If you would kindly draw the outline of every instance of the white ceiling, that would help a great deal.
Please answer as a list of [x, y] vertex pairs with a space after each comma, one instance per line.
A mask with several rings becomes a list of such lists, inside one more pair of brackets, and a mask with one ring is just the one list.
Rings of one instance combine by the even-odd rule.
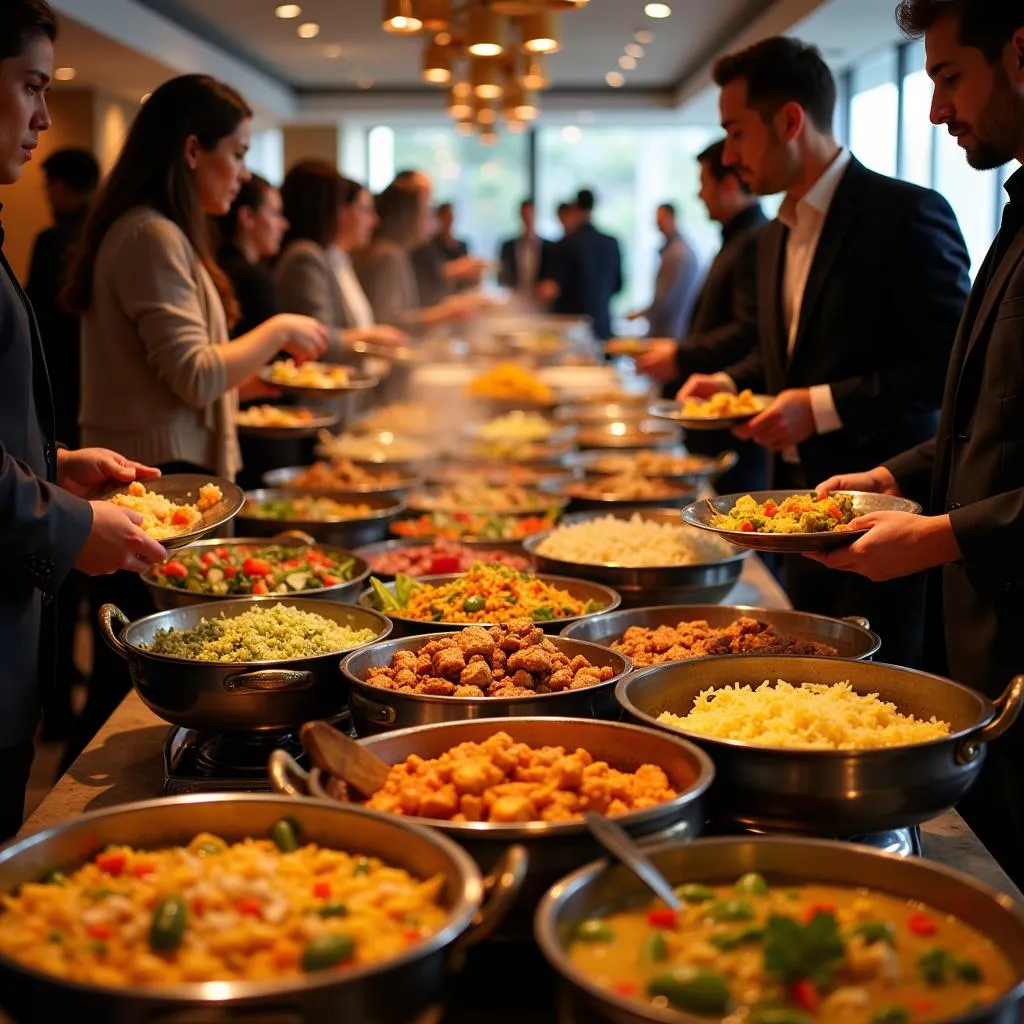
[[[302, 17], [288, 22], [274, 17], [278, 0], [136, 0], [142, 4], [254, 64], [300, 91], [339, 91], [355, 89], [358, 77], [371, 76], [376, 90], [431, 89], [420, 81], [421, 39], [389, 36], [380, 29], [380, 0], [302, 0]], [[618, 69], [617, 61], [638, 28], [650, 29], [656, 36], [635, 71], [627, 72], [624, 90], [667, 90], [675, 87], [734, 37], [752, 17], [778, 4], [778, 0], [675, 0], [673, 17], [656, 21], [644, 15], [644, 0], [592, 0], [585, 9], [563, 15], [563, 49], [548, 60], [555, 91], [606, 89], [605, 72]], [[310, 20], [322, 26], [319, 35], [310, 41], [298, 38], [296, 26]], [[325, 56], [326, 47], [342, 47], [341, 57]]]

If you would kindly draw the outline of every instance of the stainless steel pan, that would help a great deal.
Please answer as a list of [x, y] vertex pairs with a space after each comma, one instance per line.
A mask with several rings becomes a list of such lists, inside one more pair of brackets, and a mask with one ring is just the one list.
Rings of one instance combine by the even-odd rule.
[[1024, 703], [1024, 676], [1018, 676], [996, 702], [960, 684], [930, 674], [874, 662], [800, 657], [729, 656], [671, 663], [642, 671], [618, 683], [616, 695], [629, 717], [641, 723], [679, 732], [656, 720], [663, 711], [686, 715], [700, 691], [737, 683], [758, 685], [766, 680], [833, 684], [847, 681], [859, 693], [876, 693], [904, 713], [928, 719], [933, 715], [951, 724], [950, 736], [926, 743], [869, 750], [800, 750], [764, 747], [684, 733], [713, 757], [718, 775], [714, 796], [716, 814], [752, 828], [844, 837], [919, 824], [954, 806], [978, 778], [988, 743], [998, 739], [1013, 725]]

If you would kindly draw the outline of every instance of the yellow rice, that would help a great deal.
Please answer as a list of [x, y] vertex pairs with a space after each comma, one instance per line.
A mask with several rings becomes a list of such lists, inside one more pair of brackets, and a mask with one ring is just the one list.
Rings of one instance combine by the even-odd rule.
[[894, 704], [880, 699], [878, 694], [859, 694], [846, 681], [832, 685], [807, 683], [796, 686], [779, 679], [774, 687], [768, 680], [755, 688], [738, 684], [701, 691], [688, 715], [680, 716], [664, 711], [657, 720], [687, 732], [759, 746], [827, 750], [869, 749], [922, 743], [950, 735], [950, 724], [933, 717], [926, 721], [900, 712]]

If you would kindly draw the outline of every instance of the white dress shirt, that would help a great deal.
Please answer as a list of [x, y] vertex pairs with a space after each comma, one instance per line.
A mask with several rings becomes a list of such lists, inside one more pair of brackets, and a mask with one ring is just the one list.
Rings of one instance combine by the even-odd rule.
[[352, 320], [352, 326], [359, 329], [367, 329], [375, 325], [372, 307], [359, 281], [347, 252], [337, 246], [331, 245], [326, 250], [328, 262], [335, 275], [342, 294], [343, 301]]

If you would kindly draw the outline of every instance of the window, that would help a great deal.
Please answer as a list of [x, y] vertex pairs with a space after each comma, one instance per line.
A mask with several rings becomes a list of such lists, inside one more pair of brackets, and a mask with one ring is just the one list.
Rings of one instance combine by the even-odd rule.
[[925, 57], [923, 44], [917, 43], [904, 47], [904, 67], [899, 177], [927, 188], [932, 184], [934, 151], [935, 129], [930, 120], [930, 112], [932, 97], [932, 84], [925, 70]]
[[421, 169], [431, 176], [434, 187], [433, 202], [452, 201], [455, 209], [455, 235], [467, 242], [471, 253], [496, 258], [503, 240], [519, 231], [518, 204], [528, 195], [529, 175], [526, 135], [499, 133], [496, 145], [484, 146], [473, 136], [461, 136], [448, 125], [434, 127], [376, 126], [368, 132], [368, 180], [370, 189], [379, 193], [401, 169]]
[[896, 49], [889, 47], [854, 68], [851, 78], [851, 93], [849, 111], [849, 128], [850, 150], [865, 166], [893, 177], [897, 171], [897, 144], [899, 96]]
[[718, 129], [685, 127], [614, 128], [569, 126], [565, 128], [544, 127], [537, 132], [537, 192], [538, 230], [546, 237], [557, 238], [562, 235], [555, 216], [558, 203], [572, 200], [579, 188], [592, 187], [597, 197], [594, 224], [617, 238], [622, 249], [625, 287], [612, 305], [617, 316], [646, 305], [652, 294], [662, 240], [654, 222], [658, 203], [674, 202], [680, 226], [705, 262], [716, 252], [720, 244], [719, 229], [709, 221], [699, 198], [699, 167], [695, 157], [720, 133]]

